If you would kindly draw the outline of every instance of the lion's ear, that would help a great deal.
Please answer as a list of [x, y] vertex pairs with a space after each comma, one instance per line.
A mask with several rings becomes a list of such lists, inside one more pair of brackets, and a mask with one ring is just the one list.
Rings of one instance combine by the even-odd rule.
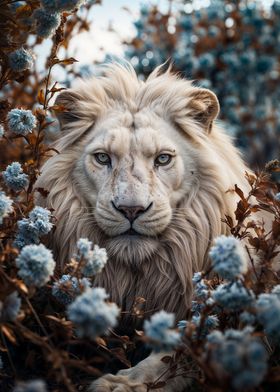
[[57, 97], [55, 101], [55, 108], [56, 116], [58, 119], [62, 130], [67, 124], [80, 120], [83, 116], [81, 105], [83, 98], [80, 94], [75, 91], [71, 90], [63, 90]]
[[194, 88], [190, 95], [190, 99], [188, 103], [189, 115], [195, 119], [199, 123], [203, 126], [206, 132], [210, 133], [212, 126], [214, 120], [215, 120], [219, 113], [220, 106], [217, 98], [215, 94], [208, 89], [198, 88]]

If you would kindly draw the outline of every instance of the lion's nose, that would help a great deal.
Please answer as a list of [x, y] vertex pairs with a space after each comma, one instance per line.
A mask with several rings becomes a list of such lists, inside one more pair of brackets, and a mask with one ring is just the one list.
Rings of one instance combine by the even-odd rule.
[[115, 209], [122, 213], [130, 222], [131, 223], [139, 216], [145, 212], [151, 207], [152, 203], [146, 208], [142, 206], [128, 206], [124, 205], [116, 206], [113, 201], [112, 203]]

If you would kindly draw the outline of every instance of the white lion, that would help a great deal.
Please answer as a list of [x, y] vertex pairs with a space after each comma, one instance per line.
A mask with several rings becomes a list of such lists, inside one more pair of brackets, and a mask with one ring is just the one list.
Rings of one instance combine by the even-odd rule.
[[[177, 320], [184, 319], [191, 300], [193, 272], [208, 268], [208, 250], [213, 238], [227, 232], [227, 227], [221, 220], [227, 215], [233, 217], [236, 204], [235, 192], [226, 192], [237, 184], [246, 192], [249, 188], [244, 176], [246, 168], [230, 137], [215, 122], [219, 109], [218, 99], [211, 91], [194, 86], [191, 82], [180, 78], [169, 69], [164, 72], [160, 66], [144, 82], [139, 80], [131, 67], [116, 64], [105, 67], [104, 76], [81, 82], [78, 88], [60, 93], [56, 103], [64, 107], [65, 111], [59, 114], [62, 135], [54, 147], [61, 152], [49, 159], [43, 167], [37, 186], [49, 190], [49, 195], [40, 202], [53, 210], [58, 222], [50, 242], [60, 263], [68, 261], [75, 250], [76, 241], [81, 237], [86, 237], [107, 249], [109, 260], [103, 272], [96, 277], [96, 284], [105, 288], [116, 303], [125, 311], [131, 311], [135, 297], [145, 297], [147, 314], [160, 309], [175, 313]], [[153, 381], [165, 367], [157, 355], [151, 355], [135, 367], [117, 374], [104, 376], [91, 385], [91, 391], [146, 391], [145, 382]], [[186, 383], [179, 379], [168, 384], [163, 391], [181, 391]]]

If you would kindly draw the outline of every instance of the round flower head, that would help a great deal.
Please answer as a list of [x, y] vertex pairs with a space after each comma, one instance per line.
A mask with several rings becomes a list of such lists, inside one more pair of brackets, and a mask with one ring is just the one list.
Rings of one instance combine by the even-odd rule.
[[57, 300], [59, 302], [64, 305], [68, 305], [73, 302], [74, 299], [86, 288], [90, 288], [90, 281], [86, 278], [78, 279], [70, 275], [63, 275], [58, 281], [53, 284], [52, 290], [52, 294]]
[[3, 218], [7, 217], [9, 214], [9, 213], [13, 212], [13, 206], [12, 208], [13, 201], [9, 198], [11, 197], [6, 196], [4, 192], [0, 191], [0, 224], [4, 223], [3, 222]]
[[47, 38], [53, 35], [55, 31], [58, 27], [60, 23], [61, 20], [60, 15], [58, 12], [51, 12], [42, 8], [39, 8], [34, 12], [33, 16], [36, 22], [36, 27], [37, 25], [36, 31], [38, 36], [43, 38]]
[[92, 248], [92, 242], [90, 241], [86, 238], [80, 238], [77, 243], [77, 247], [80, 255], [81, 257], [86, 258], [88, 257], [90, 252]]
[[41, 3], [43, 7], [47, 10], [54, 11], [52, 12], [70, 11], [74, 9], [78, 8], [87, 0], [41, 0]]
[[180, 333], [171, 329], [174, 326], [175, 318], [174, 314], [168, 313], [164, 311], [159, 311], [152, 316], [150, 320], [145, 320], [144, 327], [145, 335], [152, 340], [150, 344], [155, 351], [169, 350], [175, 347], [179, 344], [181, 337]]
[[13, 109], [8, 113], [7, 118], [9, 129], [13, 132], [18, 135], [26, 136], [27, 134], [32, 132], [36, 125], [36, 118], [32, 113], [30, 110], [18, 109]]
[[73, 303], [69, 306], [67, 311], [69, 319], [73, 322], [77, 329], [78, 336], [83, 337], [87, 337], [94, 339], [99, 336], [107, 333], [109, 328], [114, 327], [117, 323], [117, 318], [119, 314], [119, 310], [115, 303], [108, 303], [105, 301], [108, 297], [108, 296], [103, 288], [88, 288], [83, 294], [77, 297]]
[[107, 261], [107, 254], [105, 249], [103, 248], [99, 248], [99, 246], [95, 244], [94, 248], [90, 253], [82, 270], [82, 273], [87, 277], [91, 277], [101, 272], [101, 271], [104, 267]]
[[17, 292], [15, 291], [7, 296], [4, 301], [2, 305], [1, 318], [4, 321], [15, 321], [19, 313], [21, 305], [21, 298], [19, 297]]
[[255, 298], [253, 293], [251, 290], [247, 290], [241, 283], [237, 282], [232, 284], [223, 284], [219, 285], [212, 295], [213, 299], [217, 302], [217, 304], [224, 308], [225, 310], [234, 311], [242, 310], [252, 305]]
[[276, 201], [280, 202], [280, 192], [276, 194], [275, 195], [274, 197]]
[[9, 54], [9, 64], [12, 70], [18, 72], [25, 71], [23, 70], [30, 69], [33, 65], [33, 61], [34, 63], [33, 57], [30, 52], [24, 49], [25, 48], [21, 48], [14, 51]]
[[28, 285], [33, 285], [37, 287], [40, 287], [44, 285], [48, 282], [54, 271], [55, 265], [51, 251], [46, 248], [43, 244], [38, 245], [28, 245], [24, 247], [19, 255], [16, 260], [16, 264], [19, 269], [18, 274], [24, 281]]
[[0, 127], [0, 137], [1, 139], [4, 135], [5, 131], [3, 126], [1, 124]]
[[47, 388], [45, 383], [43, 380], [37, 379], [39, 380], [34, 380], [26, 382], [21, 382], [17, 384], [13, 390], [13, 392], [47, 392]]
[[257, 304], [257, 319], [262, 325], [266, 334], [274, 341], [278, 343], [280, 342], [280, 297], [278, 289], [274, 288], [274, 292], [270, 294], [265, 294], [267, 293], [262, 294], [258, 297]]
[[229, 379], [231, 386], [234, 390], [244, 390], [251, 389], [258, 386], [262, 382], [267, 370], [267, 354], [265, 349], [261, 342], [251, 335], [252, 330], [250, 327], [246, 327], [243, 331], [229, 329], [223, 334], [219, 331], [214, 331], [207, 336], [206, 353], [208, 359], [219, 376], [219, 377], [223, 376]]
[[28, 184], [28, 176], [24, 173], [20, 163], [16, 162], [13, 162], [13, 163], [7, 166], [5, 171], [2, 173], [5, 184], [10, 188], [15, 191], [19, 191], [26, 187]]
[[247, 273], [247, 258], [245, 250], [243, 246], [239, 240], [233, 237], [227, 237], [223, 235], [215, 239], [214, 244], [210, 250], [209, 255], [212, 261], [213, 270], [217, 273], [223, 278], [228, 279], [234, 279], [242, 274]]

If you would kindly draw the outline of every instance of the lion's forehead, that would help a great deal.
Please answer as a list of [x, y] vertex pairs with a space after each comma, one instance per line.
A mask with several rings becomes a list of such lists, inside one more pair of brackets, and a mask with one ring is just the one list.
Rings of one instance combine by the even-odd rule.
[[113, 116], [109, 113], [107, 118], [100, 122], [97, 127], [93, 129], [91, 141], [87, 147], [87, 150], [98, 149], [103, 149], [110, 153], [115, 155], [120, 158], [133, 159], [141, 156], [145, 158], [150, 158], [164, 150], [171, 150], [176, 152], [178, 146], [174, 140], [174, 135], [171, 135], [172, 131], [171, 126], [163, 120], [153, 114], [142, 111], [133, 115], [129, 112], [119, 113]]

